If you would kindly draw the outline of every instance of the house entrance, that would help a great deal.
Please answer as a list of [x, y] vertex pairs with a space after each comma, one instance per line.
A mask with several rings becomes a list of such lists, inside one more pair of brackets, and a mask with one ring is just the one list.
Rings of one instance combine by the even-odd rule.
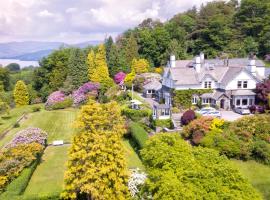
[[224, 109], [225, 105], [225, 101], [226, 100], [222, 99], [220, 101], [220, 108], [223, 109]]

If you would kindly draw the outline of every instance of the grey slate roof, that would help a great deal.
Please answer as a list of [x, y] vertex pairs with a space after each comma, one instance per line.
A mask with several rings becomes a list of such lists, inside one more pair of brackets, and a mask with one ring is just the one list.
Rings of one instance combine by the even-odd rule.
[[198, 84], [197, 74], [195, 72], [193, 68], [179, 68], [175, 67], [177, 68], [171, 68], [169, 69], [172, 77], [172, 79], [176, 81], [176, 84], [182, 84], [180, 85], [191, 84]]
[[146, 90], [160, 90], [162, 88], [162, 84], [159, 82], [155, 80], [153, 81], [151, 81], [142, 87]]
[[[249, 63], [249, 59], [247, 58], [231, 58], [233, 59], [229, 59], [229, 66], [247, 66]], [[217, 65], [225, 65], [225, 63], [224, 59], [206, 59], [205, 62], [210, 63]], [[256, 60], [255, 64], [257, 65], [255, 66], [265, 66], [264, 62], [261, 60]]]

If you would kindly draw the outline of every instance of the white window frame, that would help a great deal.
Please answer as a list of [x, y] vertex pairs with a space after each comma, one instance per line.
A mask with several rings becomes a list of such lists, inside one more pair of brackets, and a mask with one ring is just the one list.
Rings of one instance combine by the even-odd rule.
[[205, 81], [204, 84], [204, 88], [212, 88], [212, 81]]

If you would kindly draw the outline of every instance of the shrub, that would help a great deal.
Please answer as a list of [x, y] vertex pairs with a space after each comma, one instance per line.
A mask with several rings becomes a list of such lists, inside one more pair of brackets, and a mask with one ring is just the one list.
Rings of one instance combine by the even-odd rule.
[[96, 97], [98, 92], [98, 90], [100, 87], [101, 86], [97, 83], [88, 82], [84, 84], [72, 93], [73, 103], [74, 106], [78, 106], [86, 102], [88, 97], [88, 96], [92, 96], [92, 95]]
[[32, 108], [32, 111], [34, 112], [38, 112], [42, 109], [41, 108], [40, 106], [36, 106]]
[[31, 178], [31, 177], [35, 170], [39, 162], [39, 159], [38, 159], [32, 163], [30, 167], [25, 168], [22, 172], [19, 177], [14, 180], [7, 186], [6, 190], [2, 195], [1, 193], [0, 198], [6, 199], [10, 199], [14, 198], [14, 197], [22, 194], [25, 190]]
[[20, 127], [20, 126], [19, 122], [16, 122], [13, 126], [13, 128], [17, 128]]
[[138, 123], [133, 122], [131, 123], [130, 124], [130, 131], [132, 138], [136, 143], [141, 150], [144, 147], [145, 143], [146, 142], [148, 138], [148, 133], [144, 130], [145, 129], [138, 124]]
[[174, 127], [173, 123], [171, 119], [168, 119], [164, 120], [153, 120], [153, 128], [159, 127], [173, 129], [171, 128], [175, 128]]
[[114, 77], [114, 82], [117, 84], [122, 84], [124, 82], [126, 75], [124, 72], [118, 72]]
[[11, 148], [20, 145], [24, 144], [37, 143], [44, 146], [46, 145], [47, 133], [41, 129], [39, 128], [31, 128], [33, 127], [29, 128], [19, 131], [12, 140], [12, 141], [5, 146], [5, 148]]
[[151, 114], [152, 113], [146, 110], [138, 110], [126, 108], [125, 108], [123, 109], [122, 110], [122, 115], [124, 115], [130, 119], [134, 121], [138, 121], [145, 117], [149, 117]]
[[269, 165], [270, 163], [270, 144], [267, 143], [267, 142], [260, 140], [253, 142], [252, 152], [252, 156], [255, 160], [259, 161], [263, 161], [262, 162]]
[[9, 115], [5, 115], [1, 117], [3, 120], [7, 120], [11, 118], [11, 116]]
[[172, 107], [172, 113], [180, 113], [180, 109], [179, 109], [176, 107]]
[[65, 100], [66, 98], [65, 94], [61, 91], [56, 91], [52, 93], [51, 93], [48, 98], [45, 104], [45, 108], [47, 109], [51, 109], [52, 106]]
[[191, 122], [186, 126], [184, 128], [181, 134], [182, 134], [183, 137], [187, 139], [191, 139], [191, 140], [194, 144], [198, 144], [202, 138], [210, 129], [211, 123], [212, 125], [213, 118], [211, 117], [202, 117], [197, 119], [196, 119]]
[[56, 103], [53, 105], [51, 107], [52, 110], [64, 109], [72, 106], [73, 104], [73, 100], [70, 98], [66, 98], [64, 101]]
[[186, 125], [190, 123], [190, 122], [196, 118], [195, 112], [192, 110], [188, 110], [185, 112], [184, 113], [181, 118], [181, 121], [182, 125]]
[[38, 158], [44, 150], [44, 146], [41, 145], [37, 143], [33, 143], [29, 144], [20, 144], [11, 148], [5, 148], [1, 151], [0, 158], [0, 193], [3, 192], [8, 183], [18, 176], [24, 168], [30, 166], [32, 162]]

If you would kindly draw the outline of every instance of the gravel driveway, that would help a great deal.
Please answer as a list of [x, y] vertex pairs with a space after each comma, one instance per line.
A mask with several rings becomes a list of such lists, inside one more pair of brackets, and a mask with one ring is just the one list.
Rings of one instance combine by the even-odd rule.
[[232, 111], [220, 111], [221, 113], [221, 118], [228, 121], [234, 121], [244, 116], [247, 116], [245, 115], [241, 115]]

